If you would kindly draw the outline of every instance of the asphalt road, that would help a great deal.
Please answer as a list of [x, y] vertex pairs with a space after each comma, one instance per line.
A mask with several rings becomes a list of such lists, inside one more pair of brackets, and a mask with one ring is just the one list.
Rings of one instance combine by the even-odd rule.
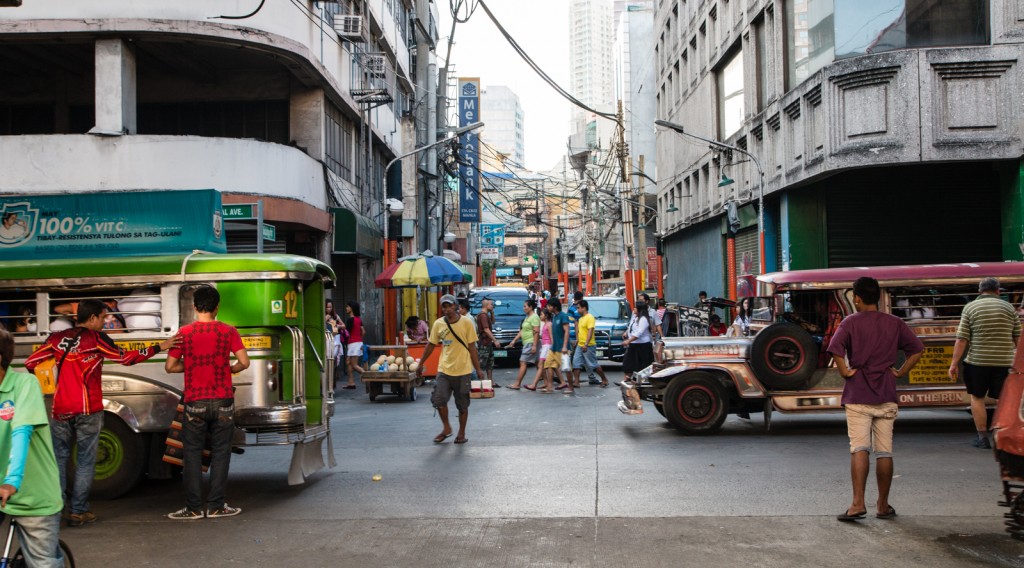
[[[100, 522], [83, 528], [62, 530], [82, 567], [179, 567], [193, 563], [215, 566], [597, 566], [844, 566], [889, 565], [941, 567], [1024, 566], [1024, 545], [1003, 534], [997, 468], [991, 453], [970, 447], [972, 423], [964, 412], [905, 412], [897, 422], [893, 502], [899, 517], [844, 525], [833, 518], [849, 504], [847, 439], [842, 415], [775, 415], [771, 433], [765, 433], [760, 415], [746, 421], [732, 416], [717, 435], [693, 438], [676, 433], [653, 408], [641, 416], [623, 416], [615, 408], [619, 390], [585, 386], [573, 396], [501, 389], [494, 399], [472, 401], [466, 445], [431, 443], [441, 428], [426, 395], [411, 403], [384, 396], [371, 403], [362, 391], [341, 391], [333, 427], [337, 468], [316, 473], [306, 485], [291, 487], [286, 484], [289, 448], [252, 448], [232, 461], [228, 503], [243, 508], [242, 516], [227, 519], [175, 522], [163, 516], [184, 503], [179, 481], [147, 482], [120, 500], [93, 503]], [[499, 383], [510, 384], [513, 370], [500, 370]], [[875, 498], [869, 481], [868, 502]]]

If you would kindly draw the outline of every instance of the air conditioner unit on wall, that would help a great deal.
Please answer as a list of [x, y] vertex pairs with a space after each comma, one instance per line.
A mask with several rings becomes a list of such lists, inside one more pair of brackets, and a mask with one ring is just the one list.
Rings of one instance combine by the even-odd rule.
[[346, 38], [357, 38], [362, 36], [362, 30], [363, 20], [361, 16], [357, 15], [336, 15], [334, 18], [334, 28], [339, 37]]

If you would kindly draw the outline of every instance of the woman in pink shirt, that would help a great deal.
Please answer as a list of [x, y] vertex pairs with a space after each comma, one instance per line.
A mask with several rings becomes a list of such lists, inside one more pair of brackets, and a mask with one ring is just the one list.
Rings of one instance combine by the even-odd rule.
[[363, 374], [364, 370], [359, 364], [363, 349], [363, 337], [365, 330], [362, 324], [360, 313], [360, 307], [358, 302], [349, 301], [344, 309], [348, 318], [345, 325], [349, 333], [347, 352], [348, 383], [342, 389], [356, 389], [354, 370]]
[[537, 391], [537, 386], [542, 376], [545, 378], [545, 388], [539, 391], [543, 393], [550, 393], [554, 392], [552, 386], [551, 380], [544, 368], [544, 362], [552, 346], [552, 328], [550, 312], [546, 309], [541, 309], [538, 313], [541, 321], [540, 334], [540, 339], [541, 345], [538, 357], [537, 371], [531, 385], [524, 387], [532, 391]]

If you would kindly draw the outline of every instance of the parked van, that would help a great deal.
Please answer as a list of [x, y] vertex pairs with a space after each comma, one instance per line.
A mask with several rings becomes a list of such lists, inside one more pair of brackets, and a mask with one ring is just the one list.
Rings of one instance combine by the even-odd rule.
[[879, 309], [902, 318], [925, 344], [925, 354], [910, 374], [897, 380], [898, 403], [902, 409], [926, 408], [969, 409], [970, 398], [961, 379], [954, 380], [947, 376], [962, 308], [978, 295], [978, 282], [987, 276], [1000, 279], [1003, 297], [1024, 314], [1024, 262], [1009, 262], [807, 270], [773, 273], [757, 277], [760, 297], [753, 298], [753, 320], [748, 337], [683, 337], [683, 331], [665, 339], [663, 361], [633, 375], [637, 385], [624, 385], [620, 411], [635, 414], [637, 399], [649, 401], [676, 428], [693, 434], [717, 431], [729, 413], [745, 415], [762, 411], [768, 428], [773, 410], [789, 413], [840, 411], [844, 382], [826, 349], [841, 320], [854, 312], [852, 282], [862, 276], [877, 278], [883, 290]]

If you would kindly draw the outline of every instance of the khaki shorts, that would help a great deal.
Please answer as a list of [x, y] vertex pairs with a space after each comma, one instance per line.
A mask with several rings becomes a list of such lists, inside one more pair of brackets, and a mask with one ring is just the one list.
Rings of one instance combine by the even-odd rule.
[[895, 402], [875, 405], [853, 404], [845, 405], [851, 454], [861, 451], [873, 452], [877, 458], [892, 457], [894, 421], [898, 413], [898, 406]]
[[559, 369], [561, 364], [562, 353], [559, 351], [555, 351], [553, 350], [548, 352], [546, 359], [545, 357], [543, 368], [546, 369], [551, 368], [556, 370], [556, 373]]

